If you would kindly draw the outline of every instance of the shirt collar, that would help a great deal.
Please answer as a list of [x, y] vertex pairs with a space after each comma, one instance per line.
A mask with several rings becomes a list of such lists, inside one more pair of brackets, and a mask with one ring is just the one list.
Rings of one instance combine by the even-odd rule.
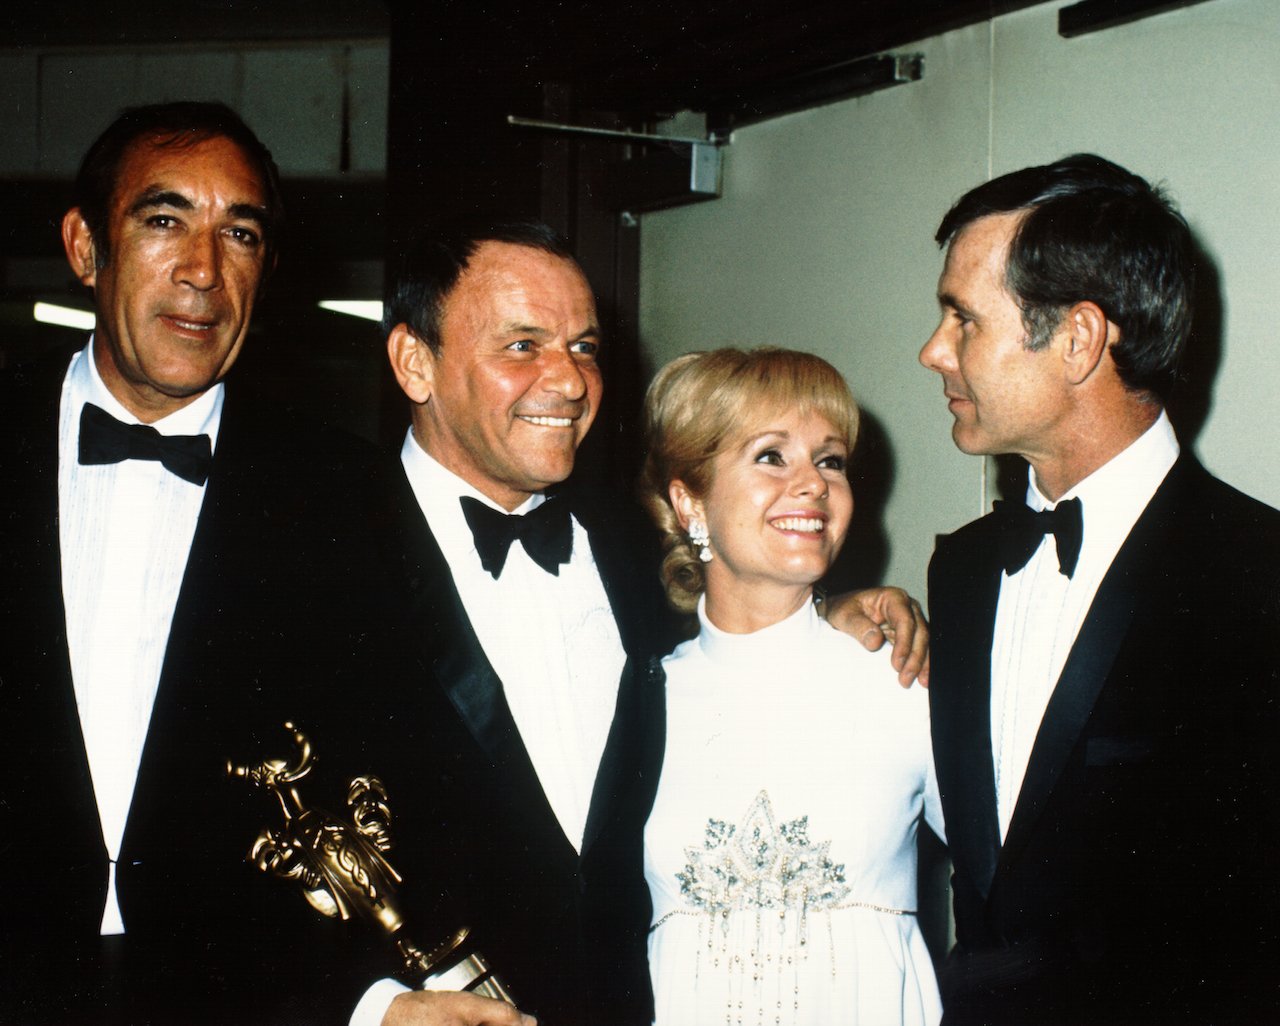
[[[69, 374], [70, 395], [77, 424], [80, 410], [86, 402], [96, 405], [123, 423], [138, 424], [142, 422], [112, 394], [100, 377], [94, 357], [94, 347], [98, 344], [95, 336], [91, 336], [88, 345], [78, 354]], [[208, 435], [215, 450], [219, 431], [224, 399], [225, 385], [220, 381], [184, 407], [148, 425], [163, 435]]]
[[[1138, 438], [1108, 462], [1068, 490], [1057, 502], [1073, 498], [1081, 499], [1084, 522], [1082, 553], [1103, 545], [1118, 548], [1178, 458], [1180, 448], [1167, 414], [1163, 410], [1154, 423]], [[1031, 509], [1040, 510], [1056, 507], [1040, 492], [1033, 468], [1029, 476], [1026, 500]]]
[[409, 428], [401, 450], [401, 461], [412, 490], [432, 532], [444, 552], [475, 552], [474, 540], [461, 509], [460, 497], [469, 496], [505, 514], [522, 515], [529, 513], [545, 502], [545, 495], [536, 493], [514, 510], [509, 512], [441, 464], [425, 451]]

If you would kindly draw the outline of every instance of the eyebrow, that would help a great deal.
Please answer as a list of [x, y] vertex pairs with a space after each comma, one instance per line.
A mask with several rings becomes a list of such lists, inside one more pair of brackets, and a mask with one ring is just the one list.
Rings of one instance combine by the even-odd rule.
[[154, 185], [145, 190], [131, 205], [128, 210], [128, 215], [135, 215], [159, 207], [170, 207], [183, 210], [194, 210], [194, 205], [189, 198], [176, 191], [163, 189]]
[[[789, 431], [777, 429], [768, 429], [748, 437], [742, 443], [742, 448], [749, 448], [767, 439], [774, 438], [784, 441], [789, 441], [792, 437]], [[845, 444], [845, 439], [835, 432], [824, 437], [821, 441], [821, 445], [836, 443]]]
[[250, 220], [254, 222], [261, 228], [265, 230], [268, 225], [268, 217], [266, 209], [257, 205], [249, 203], [234, 203], [229, 208], [229, 213], [235, 218]]
[[[501, 334], [525, 334], [543, 337], [554, 334], [554, 332], [544, 327], [510, 322], [501, 327]], [[594, 323], [589, 325], [569, 341], [579, 341], [586, 338], [599, 338], [602, 334], [600, 327]]]
[[[150, 210], [166, 207], [179, 210], [190, 211], [195, 209], [195, 204], [188, 197], [177, 191], [163, 188], [159, 186], [150, 186], [131, 205], [127, 212], [129, 216], [135, 216]], [[265, 209], [255, 204], [242, 202], [233, 204], [227, 209], [232, 218], [254, 221], [264, 231], [268, 223], [268, 217]]]
[[954, 310], [970, 318], [974, 316], [973, 311], [969, 308], [957, 297], [952, 293], [943, 291], [938, 293], [937, 299], [940, 306]]

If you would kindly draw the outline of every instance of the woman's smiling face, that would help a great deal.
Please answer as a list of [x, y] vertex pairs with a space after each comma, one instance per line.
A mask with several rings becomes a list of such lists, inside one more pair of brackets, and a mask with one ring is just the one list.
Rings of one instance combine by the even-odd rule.
[[752, 604], [799, 605], [835, 559], [847, 534], [854, 504], [846, 470], [849, 454], [845, 436], [821, 415], [790, 412], [772, 416], [748, 428], [741, 439], [713, 459], [710, 485], [703, 496], [691, 496], [678, 481], [671, 494], [683, 521], [696, 517], [707, 524], [714, 559], [705, 567], [708, 603], [749, 598]]

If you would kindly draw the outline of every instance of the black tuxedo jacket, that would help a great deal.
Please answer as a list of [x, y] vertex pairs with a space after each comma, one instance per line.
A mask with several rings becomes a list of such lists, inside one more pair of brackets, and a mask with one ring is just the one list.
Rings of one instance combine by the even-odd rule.
[[564, 497], [587, 533], [629, 660], [592, 797], [581, 857], [567, 840], [545, 796], [505, 698], [503, 687], [472, 629], [445, 560], [398, 465], [382, 530], [395, 610], [386, 615], [392, 629], [381, 641], [382, 708], [366, 731], [365, 753], [343, 760], [383, 777], [390, 790], [398, 846], [389, 856], [404, 877], [412, 931], [419, 945], [431, 945], [463, 924], [471, 926], [476, 943], [508, 984], [520, 1006], [547, 1025], [650, 1023], [652, 1012], [645, 954], [649, 901], [642, 868], [642, 830], [656, 782], [662, 747], [662, 693], [643, 672], [630, 672], [672, 644], [670, 619], [646, 543], [652, 532], [626, 502], [607, 506], [567, 492]]
[[1275, 760], [1280, 692], [1280, 514], [1213, 478], [1185, 455], [1175, 465], [1128, 536], [1097, 592], [1047, 708], [1003, 846], [998, 835], [990, 731], [990, 653], [1001, 574], [990, 516], [939, 541], [928, 579], [933, 630], [931, 703], [935, 757], [953, 866], [957, 943], [942, 978], [947, 1023], [1017, 1023], [1143, 1024], [1280, 1021], [1277, 997], [1277, 807]]
[[331, 668], [340, 657], [351, 602], [335, 581], [350, 578], [333, 493], [350, 494], [338, 473], [358, 462], [359, 448], [334, 436], [294, 429], [280, 405], [257, 403], [233, 382], [227, 388], [218, 445], [176, 608], [123, 842], [116, 885], [127, 932], [117, 939], [99, 937], [108, 866], [70, 673], [60, 570], [57, 495], [57, 407], [66, 361], [62, 359], [9, 374], [0, 384], [0, 575], [0, 719], [5, 733], [0, 765], [0, 1021], [17, 1023], [282, 1022], [306, 1007], [289, 985], [295, 966], [327, 972], [329, 958], [320, 950], [297, 952], [325, 929], [293, 894], [247, 865], [244, 858], [259, 826], [276, 816], [267, 800], [224, 776], [227, 757], [248, 761], [289, 748], [279, 725], [286, 714], [297, 716], [299, 701], [323, 704]]

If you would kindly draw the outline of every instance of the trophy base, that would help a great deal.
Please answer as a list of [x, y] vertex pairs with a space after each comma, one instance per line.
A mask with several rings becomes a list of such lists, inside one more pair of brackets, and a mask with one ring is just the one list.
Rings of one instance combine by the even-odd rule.
[[509, 1004], [515, 1005], [514, 999], [479, 952], [471, 952], [452, 965], [431, 973], [420, 985], [423, 990], [438, 990], [467, 991], [481, 996], [503, 1001]]

